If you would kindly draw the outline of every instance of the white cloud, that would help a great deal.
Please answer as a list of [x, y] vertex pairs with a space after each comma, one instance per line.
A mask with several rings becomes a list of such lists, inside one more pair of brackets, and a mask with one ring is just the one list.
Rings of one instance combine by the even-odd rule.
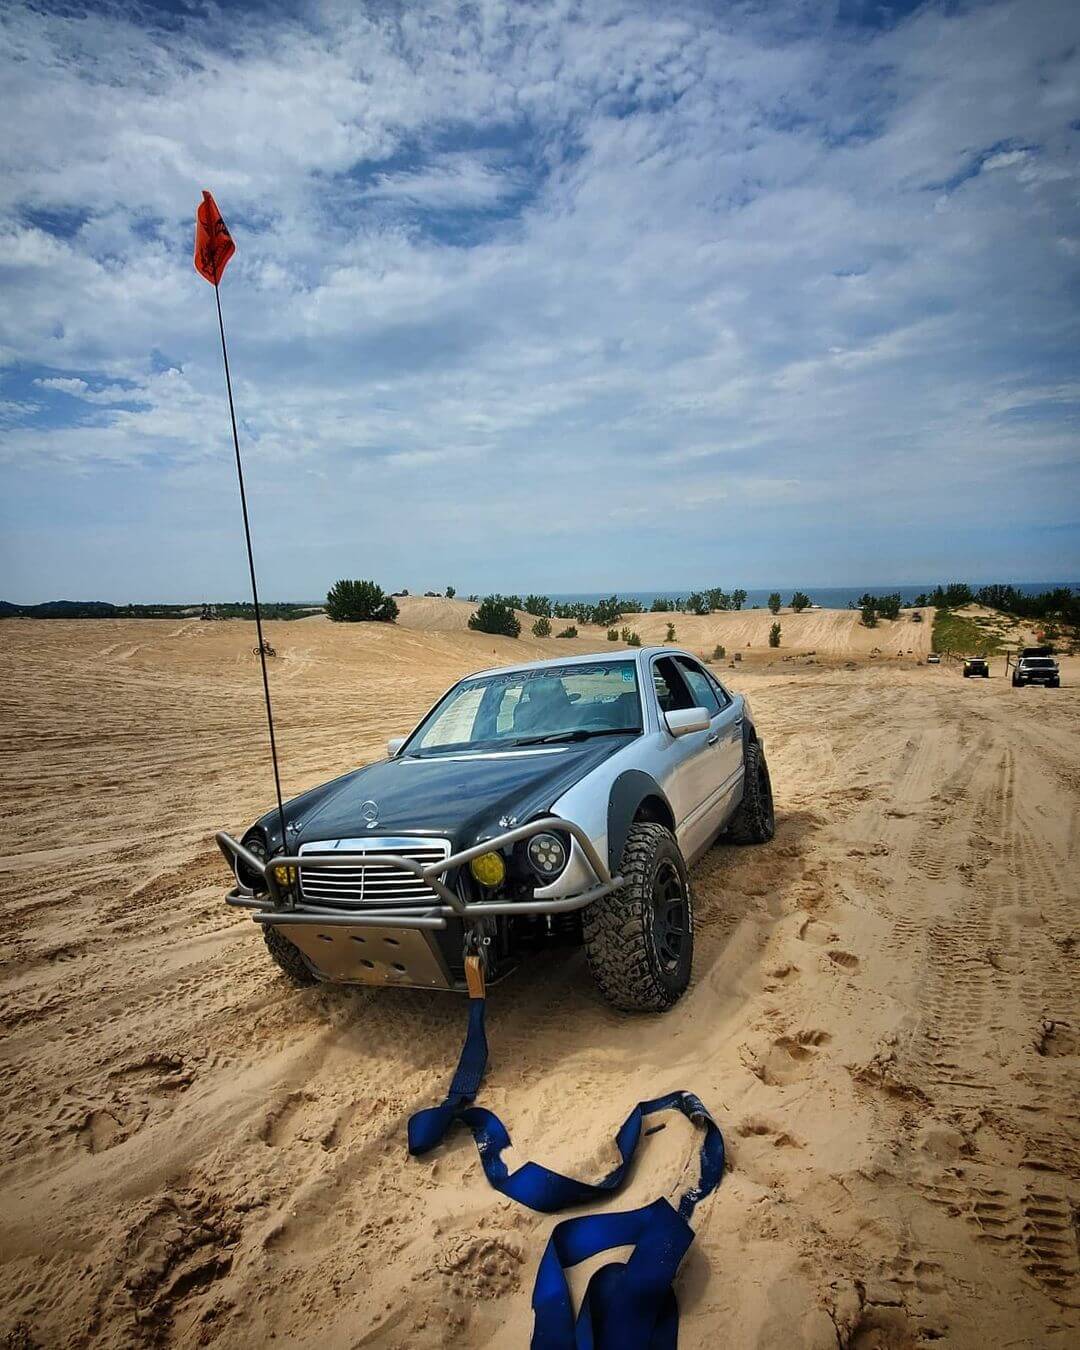
[[[1023, 391], [1067, 389], [1076, 345], [1077, 140], [1062, 95], [1077, 86], [1080, 17], [1051, 3], [1000, 3], [953, 14], [932, 6], [883, 31], [817, 26], [771, 9], [716, 18], [702, 7], [491, 3], [474, 8], [320, 6], [302, 19], [240, 24], [226, 8], [186, 32], [141, 28], [117, 12], [58, 17], [15, 6], [4, 11], [4, 98], [21, 132], [0, 146], [1, 392], [12, 410], [0, 450], [10, 477], [107, 473], [109, 502], [169, 482], [171, 513], [199, 513], [210, 481], [227, 494], [227, 429], [212, 294], [190, 268], [191, 218], [200, 187], [213, 187], [239, 242], [222, 290], [246, 451], [267, 500], [288, 499], [293, 528], [274, 551], [278, 590], [318, 594], [328, 559], [377, 551], [371, 564], [415, 585], [457, 545], [481, 585], [493, 506], [533, 583], [558, 567], [542, 541], [577, 534], [573, 564], [583, 586], [615, 555], [640, 566], [633, 526], [660, 520], [652, 581], [682, 583], [681, 567], [745, 565], [744, 537], [755, 541], [763, 570], [772, 550], [803, 548], [809, 577], [837, 514], [858, 502], [900, 541], [911, 511], [883, 494], [935, 482], [922, 508], [928, 520], [1065, 519], [1076, 473], [1074, 405], [1064, 394], [1029, 397]], [[372, 492], [431, 526], [420, 540], [363, 517]], [[472, 503], [483, 503], [484, 537], [468, 537]], [[690, 543], [679, 537], [680, 500], [691, 504]], [[303, 538], [319, 534], [322, 551], [313, 562]], [[221, 550], [234, 523], [223, 507]]]

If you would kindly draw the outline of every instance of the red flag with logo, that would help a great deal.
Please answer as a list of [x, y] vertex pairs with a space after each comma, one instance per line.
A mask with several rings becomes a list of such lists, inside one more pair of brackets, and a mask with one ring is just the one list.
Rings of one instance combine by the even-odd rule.
[[235, 251], [234, 242], [211, 193], [203, 190], [203, 200], [197, 209], [194, 257], [194, 267], [207, 281], [216, 286], [219, 282], [228, 263]]

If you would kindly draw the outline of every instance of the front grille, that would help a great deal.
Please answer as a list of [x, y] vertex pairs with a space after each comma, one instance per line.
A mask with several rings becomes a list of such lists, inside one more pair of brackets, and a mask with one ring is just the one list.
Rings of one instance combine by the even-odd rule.
[[[344, 908], [425, 905], [442, 902], [429, 883], [402, 869], [376, 864], [362, 867], [300, 868], [301, 893], [304, 899], [325, 907]], [[301, 847], [301, 857], [323, 855], [338, 858], [361, 853], [371, 860], [393, 855], [407, 858], [425, 867], [449, 857], [450, 845], [444, 840], [405, 840], [392, 842], [372, 839], [360, 841], [342, 841], [340, 848], [328, 848], [324, 843]]]

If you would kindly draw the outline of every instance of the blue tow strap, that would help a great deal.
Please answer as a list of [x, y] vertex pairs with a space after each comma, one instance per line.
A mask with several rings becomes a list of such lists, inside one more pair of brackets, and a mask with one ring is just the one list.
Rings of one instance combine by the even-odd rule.
[[[645, 1118], [661, 1111], [677, 1109], [704, 1129], [698, 1183], [683, 1195], [676, 1210], [665, 1198], [632, 1212], [580, 1216], [560, 1222], [553, 1231], [538, 1270], [533, 1292], [534, 1326], [531, 1350], [676, 1350], [679, 1315], [672, 1281], [695, 1236], [689, 1222], [695, 1206], [718, 1186], [725, 1165], [722, 1133], [698, 1097], [682, 1090], [636, 1105], [614, 1139], [622, 1161], [598, 1183], [583, 1182], [528, 1161], [511, 1174], [500, 1156], [512, 1141], [504, 1125], [491, 1111], [471, 1105], [481, 1086], [488, 1058], [484, 998], [470, 998], [468, 1030], [451, 1087], [443, 1104], [415, 1113], [408, 1122], [408, 1152], [419, 1157], [440, 1143], [456, 1120], [466, 1125], [474, 1137], [486, 1177], [495, 1189], [534, 1210], [551, 1213], [611, 1194], [624, 1183], [641, 1137]], [[576, 1320], [565, 1270], [600, 1252], [625, 1245], [635, 1248], [627, 1263], [611, 1262], [592, 1275]]]

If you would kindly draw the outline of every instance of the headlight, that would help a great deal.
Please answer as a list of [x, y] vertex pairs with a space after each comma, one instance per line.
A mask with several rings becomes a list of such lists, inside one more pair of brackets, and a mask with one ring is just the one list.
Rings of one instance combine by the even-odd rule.
[[535, 835], [528, 843], [527, 852], [530, 863], [539, 876], [545, 880], [554, 880], [565, 868], [567, 861], [567, 850], [563, 841], [558, 835], [546, 832]]
[[[235, 860], [235, 871], [238, 881], [242, 886], [255, 891], [266, 891], [266, 882], [263, 874], [254, 872], [239, 859]], [[267, 856], [267, 844], [261, 832], [255, 830], [241, 840], [243, 847], [264, 862]]]
[[471, 860], [469, 867], [474, 878], [482, 885], [489, 888], [499, 887], [505, 879], [506, 869], [504, 860], [499, 853], [493, 851], [482, 854]]

